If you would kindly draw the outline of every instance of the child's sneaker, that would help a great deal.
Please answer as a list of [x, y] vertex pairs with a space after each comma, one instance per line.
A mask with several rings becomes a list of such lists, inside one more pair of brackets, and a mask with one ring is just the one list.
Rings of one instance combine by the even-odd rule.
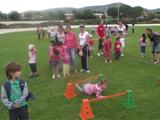
[[84, 72], [86, 70], [82, 69], [81, 68], [80, 72]]
[[58, 73], [57, 76], [59, 79], [61, 77]]
[[52, 79], [55, 79], [57, 77], [54, 75], [53, 74]]
[[33, 77], [33, 73], [30, 73], [29, 76], [31, 79]]
[[90, 73], [90, 71], [88, 70], [85, 71], [86, 73]]
[[112, 60], [108, 61], [111, 63], [112, 63]]
[[100, 53], [97, 53], [97, 56], [100, 56]]
[[106, 65], [108, 62], [106, 59], [105, 61]]
[[121, 57], [125, 56], [124, 55], [124, 53], [121, 53]]

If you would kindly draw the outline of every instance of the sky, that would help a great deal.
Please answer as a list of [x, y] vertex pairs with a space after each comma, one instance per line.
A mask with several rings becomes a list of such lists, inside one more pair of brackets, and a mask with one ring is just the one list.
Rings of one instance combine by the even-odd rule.
[[82, 7], [88, 6], [101, 5], [105, 5], [110, 4], [116, 2], [121, 2], [129, 5], [133, 7], [134, 6], [141, 6], [145, 8], [150, 9], [160, 8], [160, 6], [158, 0], [0, 0], [0, 11], [4, 13], [8, 13], [14, 10], [15, 10], [21, 13], [22, 12], [30, 10], [43, 10], [51, 8], [69, 7], [79, 8]]

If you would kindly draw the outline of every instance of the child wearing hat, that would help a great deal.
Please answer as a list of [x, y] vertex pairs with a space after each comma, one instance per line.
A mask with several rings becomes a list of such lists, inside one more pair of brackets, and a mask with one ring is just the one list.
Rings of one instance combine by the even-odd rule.
[[36, 53], [37, 51], [35, 45], [31, 44], [28, 46], [29, 51], [28, 54], [29, 58], [29, 62], [28, 60], [30, 68], [31, 72], [30, 71], [29, 77], [36, 77], [40, 75], [38, 74], [37, 73], [36, 57]]

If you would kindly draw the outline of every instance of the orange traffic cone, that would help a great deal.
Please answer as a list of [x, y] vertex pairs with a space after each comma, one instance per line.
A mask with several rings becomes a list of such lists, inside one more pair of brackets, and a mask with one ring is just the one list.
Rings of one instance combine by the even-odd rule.
[[70, 81], [67, 85], [64, 95], [67, 99], [71, 99], [75, 97], [76, 95], [75, 91], [74, 90], [73, 85]]
[[92, 110], [90, 106], [90, 103], [88, 99], [83, 99], [81, 109], [80, 114], [79, 114], [81, 119], [84, 120], [90, 119], [95, 117], [94, 116], [92, 112]]

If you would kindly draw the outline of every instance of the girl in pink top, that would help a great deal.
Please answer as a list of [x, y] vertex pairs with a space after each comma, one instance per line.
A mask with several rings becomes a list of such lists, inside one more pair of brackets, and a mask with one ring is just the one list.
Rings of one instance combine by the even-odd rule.
[[70, 25], [67, 25], [66, 28], [66, 33], [65, 35], [64, 46], [65, 44], [68, 48], [70, 60], [71, 69], [74, 70], [75, 74], [77, 72], [76, 67], [76, 54], [77, 42], [76, 33], [71, 31], [71, 29]]
[[103, 90], [107, 87], [108, 83], [106, 80], [104, 80], [96, 84], [92, 84], [90, 83], [84, 84], [82, 88], [77, 84], [76, 85], [76, 86], [81, 92], [86, 94], [90, 96], [92, 95], [96, 95], [97, 99], [99, 97], [103, 97], [102, 94]]
[[35, 46], [36, 45], [30, 44], [28, 48], [29, 50], [28, 54], [29, 58], [29, 64], [31, 71], [29, 75], [29, 77], [36, 77], [40, 75], [37, 74], [37, 70], [36, 59], [36, 50]]

